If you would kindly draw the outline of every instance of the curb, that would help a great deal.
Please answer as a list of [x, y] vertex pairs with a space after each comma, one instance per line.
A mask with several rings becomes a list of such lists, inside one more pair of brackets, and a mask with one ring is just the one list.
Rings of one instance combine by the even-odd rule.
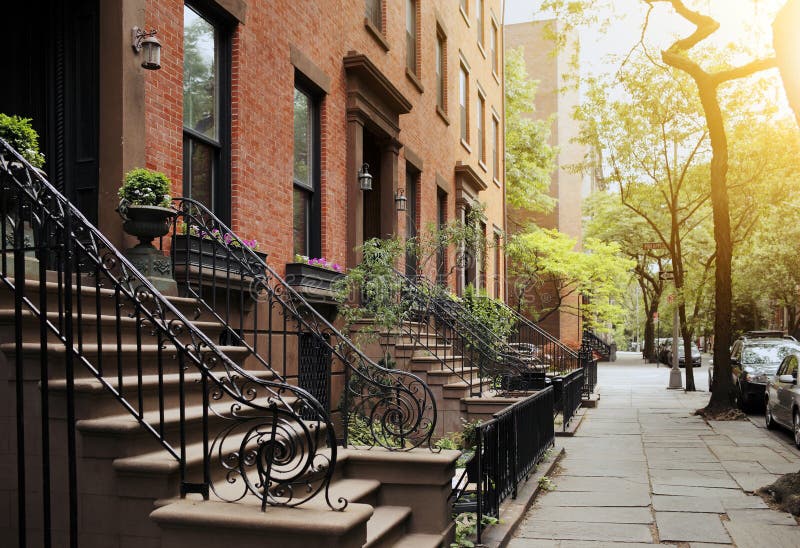
[[536, 472], [529, 477], [527, 481], [519, 485], [517, 499], [507, 499], [500, 507], [500, 523], [489, 528], [484, 532], [482, 546], [493, 548], [503, 548], [508, 544], [516, 530], [542, 489], [539, 485], [539, 479], [543, 476], [550, 476], [565, 452], [564, 447], [555, 445], [549, 458], [538, 465]]
[[570, 437], [574, 436], [576, 431], [577, 431], [586, 415], [586, 409], [580, 407], [569, 423], [566, 430], [555, 430], [555, 437]]

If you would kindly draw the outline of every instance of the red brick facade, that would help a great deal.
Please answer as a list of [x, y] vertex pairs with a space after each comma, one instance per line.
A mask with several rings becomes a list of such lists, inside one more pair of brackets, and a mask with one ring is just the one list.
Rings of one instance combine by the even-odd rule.
[[[320, 103], [321, 177], [321, 255], [344, 265], [354, 238], [348, 235], [348, 216], [355, 214], [353, 204], [348, 202], [347, 185], [357, 184], [347, 167], [348, 143], [348, 74], [342, 60], [350, 54], [363, 54], [411, 106], [410, 112], [399, 115], [398, 151], [394, 190], [404, 187], [407, 156], [420, 163], [418, 223], [422, 228], [437, 218], [437, 188], [444, 186], [448, 194], [448, 219], [456, 218], [458, 189], [455, 168], [458, 161], [470, 166], [484, 184], [476, 199], [487, 204], [487, 238], [493, 240], [492, 228], [505, 229], [502, 180], [493, 182], [491, 159], [480, 163], [474, 142], [468, 149], [460, 143], [458, 69], [464, 61], [469, 67], [469, 93], [470, 131], [474, 134], [479, 88], [486, 97], [485, 143], [490, 156], [492, 112], [500, 119], [499, 159], [502, 163], [502, 74], [493, 75], [490, 53], [491, 24], [502, 30], [501, 1], [484, 1], [484, 48], [478, 46], [475, 13], [462, 14], [456, 2], [417, 0], [417, 78], [406, 73], [406, 1], [384, 0], [384, 34], [380, 38], [365, 25], [365, 0], [321, 0], [313, 2], [241, 0], [206, 3], [237, 6], [235, 16], [244, 19], [233, 26], [231, 80], [231, 227], [243, 237], [257, 238], [277, 269], [292, 259], [293, 95], [297, 57], [312, 65], [315, 73], [306, 76], [326, 79], [329, 86]], [[183, 2], [176, 0], [146, 0], [145, 25], [158, 28], [158, 37], [163, 46], [161, 70], [146, 73], [144, 92], [146, 130], [145, 141], [146, 167], [165, 171], [175, 183], [174, 193], [180, 194], [183, 174], [182, 116], [183, 34]], [[447, 116], [437, 115], [436, 48], [437, 27], [446, 34]], [[405, 234], [405, 215], [400, 214], [395, 224], [398, 233]], [[486, 270], [490, 278], [494, 272], [494, 253], [489, 252]], [[498, 55], [502, 57], [502, 32], [498, 32]]]

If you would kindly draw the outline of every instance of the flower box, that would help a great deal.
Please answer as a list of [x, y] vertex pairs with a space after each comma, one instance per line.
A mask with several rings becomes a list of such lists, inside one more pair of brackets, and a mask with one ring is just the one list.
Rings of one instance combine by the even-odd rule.
[[[201, 267], [217, 273], [228, 273], [233, 275], [250, 276], [254, 272], [261, 270], [260, 264], [244, 249], [228, 246], [214, 239], [203, 238], [193, 235], [177, 234], [173, 236], [171, 248], [174, 268], [182, 271], [184, 266]], [[256, 251], [252, 251], [263, 260], [266, 260], [267, 254]], [[249, 262], [252, 271], [246, 267]]]
[[343, 273], [323, 267], [298, 262], [286, 263], [286, 273], [285, 278], [287, 283], [310, 301], [331, 303], [335, 302], [333, 286], [336, 282], [344, 277]]

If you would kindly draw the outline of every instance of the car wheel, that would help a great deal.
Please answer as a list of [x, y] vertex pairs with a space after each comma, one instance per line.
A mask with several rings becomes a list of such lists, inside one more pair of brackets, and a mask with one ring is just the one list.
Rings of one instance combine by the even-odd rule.
[[800, 413], [796, 409], [793, 415], [794, 433], [794, 439], [796, 447], [800, 449]]
[[766, 428], [770, 430], [775, 429], [776, 424], [772, 415], [768, 399], [765, 402], [765, 422]]

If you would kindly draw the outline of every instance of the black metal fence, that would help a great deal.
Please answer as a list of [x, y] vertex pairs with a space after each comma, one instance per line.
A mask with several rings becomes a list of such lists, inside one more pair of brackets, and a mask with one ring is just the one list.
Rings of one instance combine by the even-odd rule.
[[584, 388], [584, 383], [585, 373], [583, 369], [579, 369], [568, 374], [562, 377], [554, 377], [553, 382], [555, 403], [554, 404], [554, 415], [560, 414], [562, 418], [562, 431], [566, 431], [570, 422], [574, 417], [582, 402], [582, 396]]
[[594, 358], [591, 352], [587, 352], [581, 351], [581, 361], [583, 365], [584, 375], [583, 397], [588, 398], [593, 393], [597, 384], [597, 374], [598, 360]]
[[[479, 544], [484, 528], [484, 516], [499, 517], [501, 503], [510, 496], [516, 498], [519, 484], [525, 481], [544, 457], [545, 453], [554, 443], [554, 428], [553, 419], [554, 392], [552, 386], [547, 388], [515, 403], [497, 414], [490, 420], [477, 426], [475, 433], [476, 442], [474, 476], [468, 480], [475, 483], [475, 497], [478, 527], [477, 535]], [[462, 492], [456, 499], [461, 499], [472, 494]]]

